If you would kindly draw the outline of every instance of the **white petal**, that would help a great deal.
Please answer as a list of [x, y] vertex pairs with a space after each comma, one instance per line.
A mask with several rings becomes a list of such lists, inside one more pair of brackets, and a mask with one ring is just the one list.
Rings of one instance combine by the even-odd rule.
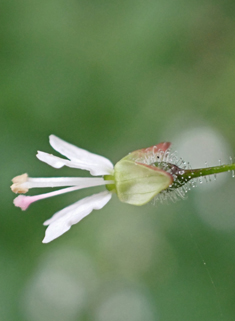
[[[51, 166], [55, 168], [60, 168], [64, 166], [73, 167], [71, 166], [70, 165], [71, 161], [64, 159], [61, 158], [41, 151], [38, 151], [36, 157], [41, 161], [46, 163]], [[77, 167], [75, 166], [74, 166], [75, 168]]]
[[69, 206], [54, 214], [51, 219], [47, 220], [43, 225], [49, 225], [46, 231], [45, 238], [43, 239], [43, 243], [47, 243], [51, 241], [60, 236], [70, 229], [72, 225], [76, 224], [95, 209], [97, 210], [103, 208], [108, 202], [111, 198], [112, 194], [113, 193], [106, 191], [87, 197]]
[[62, 167], [65, 166], [72, 168], [82, 169], [85, 170], [89, 170], [91, 174], [91, 175], [95, 176], [102, 175], [107, 175], [112, 173], [113, 169], [109, 169], [108, 170], [106, 166], [101, 167], [100, 165], [92, 164], [85, 164], [78, 161], [72, 161], [65, 159], [40, 151], [38, 151], [36, 157], [41, 161], [57, 169]]
[[[102, 156], [95, 154], [89, 152], [85, 150], [68, 143], [54, 135], [50, 135], [50, 143], [53, 148], [61, 154], [65, 156], [70, 159], [73, 166], [67, 164], [63, 164], [67, 166], [74, 167], [89, 170], [92, 175], [103, 175], [112, 173], [113, 169], [113, 164], [106, 158]], [[60, 166], [61, 167], [64, 165]]]

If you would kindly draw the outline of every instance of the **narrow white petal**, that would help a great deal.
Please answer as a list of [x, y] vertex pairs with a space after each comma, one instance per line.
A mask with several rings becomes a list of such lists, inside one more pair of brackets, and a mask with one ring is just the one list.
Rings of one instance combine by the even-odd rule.
[[[53, 223], [59, 219], [65, 217], [63, 218], [67, 218], [67, 214], [71, 213], [75, 210], [78, 211], [82, 210], [84, 205], [87, 206], [89, 206], [89, 202], [94, 202], [94, 204], [101, 199], [101, 201], [104, 197], [106, 200], [106, 196], [108, 198], [107, 203], [111, 197], [112, 193], [108, 192], [110, 191], [105, 191], [82, 199], [68, 206], [54, 214], [51, 218], [46, 221], [45, 221], [43, 225], [49, 225]], [[104, 206], [106, 204], [105, 202]], [[102, 205], [101, 209], [103, 207]]]
[[87, 197], [69, 206], [54, 214], [51, 219], [47, 220], [43, 225], [49, 225], [46, 231], [45, 238], [43, 239], [43, 243], [47, 243], [62, 235], [71, 228], [71, 226], [77, 223], [89, 214], [95, 209], [97, 210], [103, 208], [108, 202], [111, 198], [112, 194], [113, 193], [106, 191]]
[[[36, 157], [41, 161], [46, 163], [51, 166], [55, 168], [60, 168], [64, 166], [73, 167], [69, 165], [71, 162], [69, 160], [63, 159], [59, 157], [40, 151], [38, 151]], [[77, 167], [75, 166], [74, 166], [75, 168]]]
[[90, 171], [90, 174], [94, 176], [105, 175], [113, 174], [112, 173], [113, 169], [109, 169], [105, 166], [101, 166], [96, 164], [86, 164], [78, 160], [76, 161], [72, 161], [65, 159], [40, 151], [38, 151], [36, 157], [41, 161], [53, 167], [58, 169], [64, 166], [68, 166], [66, 167], [81, 169]]
[[[106, 158], [102, 156], [92, 153], [68, 143], [54, 135], [50, 135], [50, 143], [53, 148], [61, 154], [65, 156], [70, 159], [73, 164], [78, 168], [89, 170], [92, 175], [103, 175], [112, 173], [113, 169], [113, 164]], [[64, 165], [68, 166], [67, 164]]]

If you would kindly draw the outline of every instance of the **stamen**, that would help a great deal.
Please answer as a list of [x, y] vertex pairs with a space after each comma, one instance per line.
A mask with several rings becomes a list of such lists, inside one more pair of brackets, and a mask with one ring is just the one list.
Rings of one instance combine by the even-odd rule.
[[13, 202], [16, 207], [20, 207], [22, 210], [26, 210], [29, 206], [32, 203], [39, 200], [48, 198], [66, 193], [81, 189], [87, 187], [97, 186], [102, 185], [111, 184], [115, 183], [112, 181], [104, 181], [104, 183], [102, 184], [95, 184], [93, 185], [89, 184], [89, 186], [75, 186], [66, 188], [51, 192], [37, 195], [35, 196], [31, 196], [19, 195], [19, 196], [15, 198]]
[[15, 198], [13, 202], [16, 207], [20, 207], [22, 210], [26, 210], [32, 202], [36, 201], [35, 197], [31, 196], [19, 195], [19, 196]]
[[102, 178], [86, 177], [82, 178], [78, 177], [63, 177], [43, 178], [30, 178], [29, 176], [27, 183], [26, 183], [28, 188], [38, 188], [49, 187], [54, 188], [52, 187], [72, 186], [82, 186], [87, 187], [91, 186], [104, 185], [106, 184], [106, 181]]
[[58, 187], [67, 186], [81, 186], [81, 188], [85, 188], [90, 186], [94, 186], [105, 185], [107, 184], [105, 180], [102, 178], [90, 178], [84, 177], [86, 178], [72, 177], [66, 177], [44, 178], [34, 178], [28, 177], [27, 173], [13, 178], [13, 183], [14, 183], [11, 187], [12, 191], [16, 193], [25, 193], [31, 188]]
[[28, 180], [28, 176], [25, 172], [25, 174], [20, 175], [13, 178], [12, 180], [13, 184], [11, 186], [11, 190], [15, 193], [24, 193], [28, 192], [28, 188], [24, 185], [27, 180]]

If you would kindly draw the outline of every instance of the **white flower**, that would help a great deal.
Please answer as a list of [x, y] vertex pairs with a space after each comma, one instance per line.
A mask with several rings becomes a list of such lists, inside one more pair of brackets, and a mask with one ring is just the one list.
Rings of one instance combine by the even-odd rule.
[[[21, 195], [14, 199], [15, 206], [20, 207], [23, 211], [27, 209], [29, 205], [35, 201], [77, 190], [84, 188], [97, 186], [106, 185], [106, 191], [82, 199], [54, 214], [51, 219], [47, 220], [43, 225], [49, 225], [42, 243], [48, 243], [63, 234], [70, 229], [72, 225], [77, 223], [95, 209], [100, 209], [104, 207], [112, 197], [112, 193], [115, 192], [120, 201], [126, 203], [138, 206], [144, 205], [156, 197], [161, 201], [169, 198], [173, 200], [177, 199], [177, 196], [183, 198], [190, 188], [190, 182], [194, 188], [196, 178], [218, 173], [230, 171], [235, 172], [235, 163], [207, 168], [192, 169], [187, 167], [181, 158], [179, 159], [169, 151], [170, 143], [165, 142], [146, 148], [137, 150], [122, 158], [115, 166], [106, 158], [89, 152], [68, 143], [53, 135], [50, 135], [50, 143], [53, 148], [61, 154], [67, 157], [67, 159], [62, 158], [39, 151], [36, 157], [40, 160], [55, 168], [59, 168], [66, 166], [90, 171], [90, 174], [94, 176], [105, 176], [94, 178], [63, 177], [51, 178], [31, 178], [26, 174], [18, 176], [13, 179], [12, 191], [16, 193], [25, 193], [31, 188], [69, 186], [65, 188], [44, 194], [33, 196], [25, 196]], [[183, 165], [183, 168], [178, 167]]]
[[[19, 207], [23, 210], [26, 210], [30, 204], [38, 200], [89, 187], [114, 184], [114, 180], [106, 180], [102, 177], [94, 178], [61, 177], [55, 178], [30, 178], [27, 174], [23, 174], [14, 178], [11, 188], [14, 193], [26, 193], [30, 188], [51, 187], [56, 187], [69, 186], [69, 187], [43, 194], [34, 196], [27, 196], [21, 195], [14, 199], [15, 206]], [[66, 166], [90, 171], [90, 174], [94, 176], [103, 175], [113, 175], [113, 164], [106, 158], [92, 153], [68, 143], [53, 135], [50, 135], [50, 145], [58, 152], [68, 158], [68, 159], [61, 158], [50, 154], [39, 151], [36, 157], [40, 160], [55, 168], [59, 168]], [[54, 214], [51, 219], [47, 220], [43, 225], [48, 225], [43, 243], [47, 243], [53, 240], [63, 234], [70, 229], [72, 225], [76, 224], [95, 209], [97, 210], [103, 208], [112, 197], [112, 192], [107, 189], [107, 190], [82, 199]]]

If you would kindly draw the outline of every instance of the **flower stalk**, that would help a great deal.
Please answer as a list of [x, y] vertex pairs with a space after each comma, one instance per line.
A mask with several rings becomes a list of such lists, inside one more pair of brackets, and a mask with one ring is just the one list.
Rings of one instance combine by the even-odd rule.
[[206, 176], [220, 174], [218, 173], [228, 172], [232, 171], [233, 174], [235, 170], [235, 165], [234, 163], [230, 164], [221, 165], [204, 168], [192, 169], [182, 169], [179, 167], [173, 164], [165, 162], [155, 162], [154, 165], [158, 168], [160, 168], [168, 172], [172, 175], [173, 175], [174, 179], [173, 183], [169, 187], [171, 190], [176, 189], [184, 185], [190, 181], [190, 180]]

